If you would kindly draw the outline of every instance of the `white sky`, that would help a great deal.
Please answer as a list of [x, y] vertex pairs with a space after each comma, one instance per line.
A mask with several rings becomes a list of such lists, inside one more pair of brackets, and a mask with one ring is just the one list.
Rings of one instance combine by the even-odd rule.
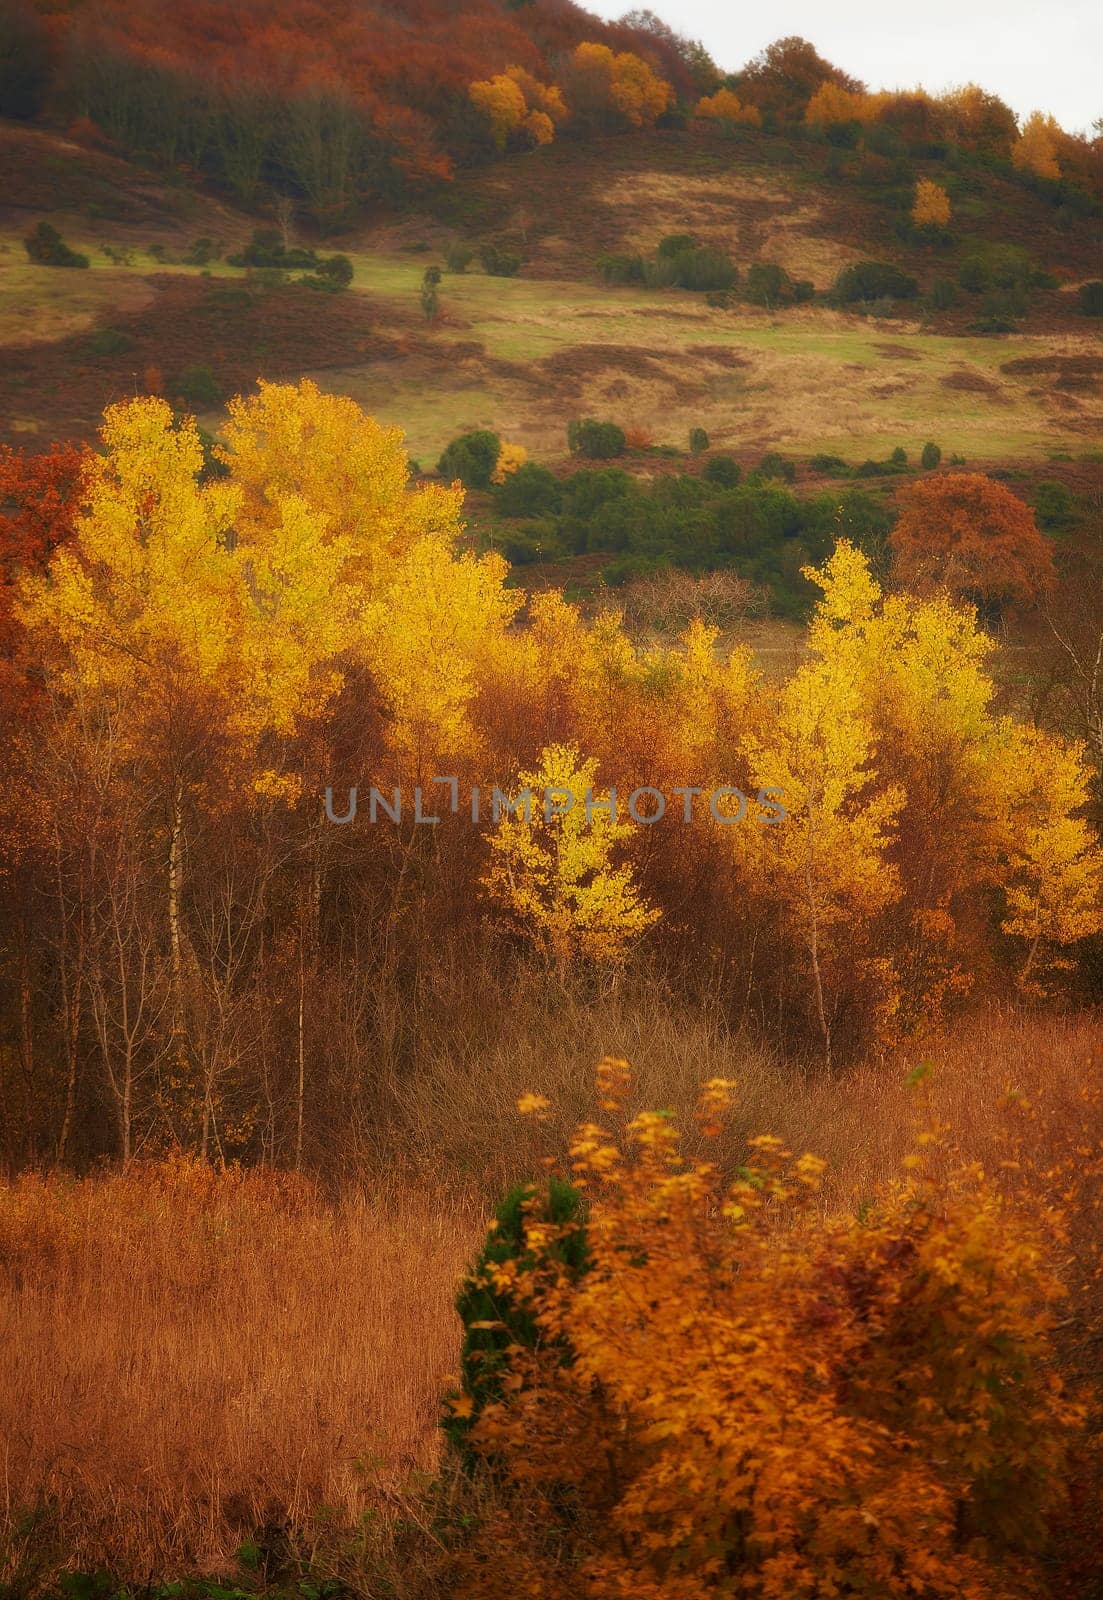
[[638, 4], [646, 4], [680, 33], [700, 39], [723, 71], [735, 71], [767, 44], [785, 35], [803, 35], [829, 60], [873, 89], [923, 86], [932, 92], [972, 80], [1000, 97], [1022, 117], [1037, 109], [1051, 114], [1070, 132], [1086, 132], [1103, 113], [1103, 0], [917, 0], [900, 10], [881, 0], [836, 0], [828, 5], [811, 0], [783, 0], [760, 7], [733, 4], [727, 0], [581, 0], [586, 9], [611, 20]]

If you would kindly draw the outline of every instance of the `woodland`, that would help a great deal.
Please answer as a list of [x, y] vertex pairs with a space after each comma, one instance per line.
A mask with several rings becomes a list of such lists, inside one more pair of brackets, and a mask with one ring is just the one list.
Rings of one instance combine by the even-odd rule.
[[1103, 1458], [1103, 454], [1103, 126], [1074, 133], [969, 84], [944, 93], [876, 91], [790, 37], [730, 73], [649, 10], [604, 24], [567, 0], [248, 0], [9, 1], [0, 20], [0, 365], [0, 1600], [694, 1600], [737, 1595], [766, 1600], [1089, 1600], [1102, 1594]]

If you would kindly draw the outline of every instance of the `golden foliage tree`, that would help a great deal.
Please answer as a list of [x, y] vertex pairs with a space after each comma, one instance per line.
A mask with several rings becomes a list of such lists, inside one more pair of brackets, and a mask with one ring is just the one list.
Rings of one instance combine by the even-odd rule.
[[695, 106], [694, 115], [703, 120], [716, 122], [722, 125], [733, 126], [745, 125], [757, 127], [761, 126], [761, 112], [757, 106], [743, 103], [730, 89], [720, 88], [710, 96], [702, 97]]
[[557, 127], [567, 119], [568, 111], [558, 86], [542, 84], [524, 68], [512, 66], [490, 79], [473, 82], [468, 91], [471, 102], [489, 121], [493, 139], [498, 149], [503, 151], [514, 136], [523, 133], [537, 146], [552, 142]]
[[631, 867], [613, 860], [635, 831], [631, 823], [613, 820], [610, 795], [593, 791], [598, 761], [582, 759], [575, 748], [554, 745], [544, 750], [539, 770], [519, 774], [518, 793], [511, 798], [519, 814], [504, 809], [491, 841], [491, 862], [483, 881], [488, 896], [563, 975], [584, 963], [614, 968], [623, 963], [632, 944], [659, 918], [659, 911], [648, 906], [637, 891]]
[[649, 127], [674, 103], [674, 92], [670, 84], [656, 74], [642, 58], [631, 52], [615, 52], [607, 45], [584, 41], [576, 47], [573, 58], [574, 71], [594, 104], [611, 110], [632, 127]]
[[915, 197], [911, 213], [912, 221], [919, 226], [945, 227], [950, 220], [951, 210], [949, 197], [945, 189], [931, 180], [921, 179], [917, 181]]
[[1027, 120], [1019, 137], [1012, 147], [1011, 160], [1017, 168], [1043, 178], [1058, 180], [1062, 175], [1057, 153], [1065, 135], [1054, 118], [1036, 110]]
[[824, 81], [817, 89], [807, 104], [804, 115], [805, 125], [823, 127], [852, 122], [867, 125], [877, 121], [890, 99], [886, 94], [871, 94], [861, 90], [851, 91], [832, 81]]

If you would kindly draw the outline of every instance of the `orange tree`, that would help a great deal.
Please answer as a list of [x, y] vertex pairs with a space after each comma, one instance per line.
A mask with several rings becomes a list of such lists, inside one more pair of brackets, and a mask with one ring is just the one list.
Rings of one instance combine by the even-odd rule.
[[1055, 580], [1051, 549], [1037, 527], [1032, 510], [1000, 483], [982, 474], [955, 473], [922, 480], [900, 488], [896, 497], [900, 513], [890, 539], [894, 560], [894, 574], [900, 586], [921, 591], [942, 588], [985, 605], [1032, 602], [1040, 598]]
[[[977, 1170], [937, 1183], [923, 1153], [908, 1158], [906, 1174], [859, 1217], [823, 1218], [815, 1202], [824, 1163], [808, 1155], [795, 1160], [776, 1137], [751, 1138], [747, 1161], [728, 1182], [712, 1161], [685, 1158], [668, 1112], [619, 1115], [631, 1086], [627, 1063], [606, 1058], [597, 1069], [600, 1102], [621, 1128], [581, 1124], [570, 1147], [574, 1182], [585, 1196], [586, 1215], [555, 1222], [544, 1196], [531, 1197], [523, 1251], [483, 1260], [492, 1297], [530, 1312], [533, 1326], [505, 1347], [509, 1370], [495, 1369], [500, 1397], [486, 1400], [467, 1438], [494, 1460], [499, 1508], [460, 1559], [460, 1592], [472, 1595], [692, 1600], [734, 1594], [779, 1600], [862, 1594], [986, 1600], [1029, 1594], [1051, 1514], [1060, 1503], [1067, 1448], [1082, 1417], [1049, 1367], [1047, 1333], [1059, 1285], [1042, 1264], [1041, 1233], [1056, 1220], [1016, 1221]], [[698, 1103], [699, 1136], [716, 1135], [733, 1085], [710, 1079]], [[584, 1228], [588, 1255], [582, 1274], [564, 1242]], [[470, 1392], [450, 1399], [452, 1413], [469, 1418], [477, 1405]], [[521, 1108], [542, 1115], [548, 1102], [526, 1095]]]

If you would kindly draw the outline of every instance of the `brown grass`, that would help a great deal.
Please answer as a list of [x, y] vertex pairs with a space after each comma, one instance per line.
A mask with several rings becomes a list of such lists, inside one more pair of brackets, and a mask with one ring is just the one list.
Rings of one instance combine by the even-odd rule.
[[[724, 1162], [739, 1159], [746, 1135], [769, 1129], [830, 1161], [825, 1205], [852, 1211], [897, 1174], [919, 1126], [937, 1117], [953, 1129], [939, 1161], [981, 1160], [993, 1172], [1029, 1138], [1036, 1184], [1086, 1138], [1099, 1141], [1101, 1112], [1083, 1094], [1100, 1076], [1099, 1030], [1094, 1018], [988, 1011], [918, 1047], [838, 1076], [799, 1070], [726, 1029], [720, 1006], [681, 1010], [618, 993], [598, 1003], [537, 995], [517, 1002], [498, 1042], [438, 1055], [429, 1037], [416, 1084], [390, 1134], [422, 1181], [365, 1182], [335, 1202], [309, 1182], [269, 1172], [217, 1173], [187, 1161], [72, 1179], [23, 1176], [0, 1186], [0, 1578], [29, 1593], [32, 1565], [109, 1566], [126, 1577], [232, 1570], [234, 1549], [262, 1527], [300, 1530], [299, 1553], [342, 1535], [341, 1563], [364, 1594], [432, 1594], [436, 1544], [418, 1491], [439, 1461], [435, 1415], [442, 1378], [454, 1365], [459, 1331], [451, 1306], [458, 1273], [482, 1234], [485, 1202], [507, 1180], [561, 1149], [573, 1120], [592, 1111], [592, 1065], [606, 1049], [636, 1062], [638, 1104], [670, 1107], [685, 1121], [702, 1077], [735, 1077], [741, 1087], [733, 1126], [717, 1153]], [[1081, 1372], [1100, 1323], [1098, 1304], [1075, 1300], [1065, 1364]], [[558, 1110], [550, 1126], [519, 1122], [514, 1099], [528, 1089], [547, 1093]], [[1037, 1118], [1024, 1124], [1009, 1088], [1036, 1107]], [[1098, 1192], [1085, 1226], [1099, 1245]], [[922, 1088], [907, 1083], [921, 1061], [933, 1063]], [[19, 1516], [37, 1507], [36, 1521], [17, 1537]], [[466, 1165], [468, 1186], [439, 1176]], [[417, 1531], [412, 1552], [395, 1516]]]
[[436, 1457], [436, 1394], [457, 1353], [457, 1326], [450, 1306], [456, 1277], [476, 1234], [471, 1212], [429, 1205], [423, 1196], [355, 1194], [332, 1206], [310, 1185], [271, 1173], [223, 1174], [182, 1163], [72, 1181], [25, 1176], [0, 1189], [0, 1525], [0, 1580], [13, 1578], [28, 1555], [14, 1540], [5, 1556], [4, 1520], [39, 1505], [38, 1541], [48, 1538], [72, 1565], [139, 1574], [232, 1569], [235, 1548], [263, 1525], [309, 1528], [325, 1505], [345, 1530], [380, 1508]]

